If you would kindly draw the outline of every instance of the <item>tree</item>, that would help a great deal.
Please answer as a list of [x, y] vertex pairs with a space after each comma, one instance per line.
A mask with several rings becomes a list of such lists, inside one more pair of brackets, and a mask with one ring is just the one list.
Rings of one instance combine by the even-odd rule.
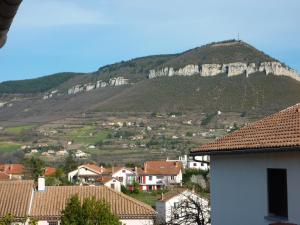
[[25, 163], [26, 173], [26, 177], [31, 178], [35, 180], [37, 180], [38, 177], [43, 175], [45, 166], [44, 162], [40, 159], [35, 157], [32, 157], [28, 159], [25, 159]]
[[65, 173], [67, 173], [71, 171], [76, 169], [78, 166], [77, 160], [76, 162], [74, 158], [70, 153], [66, 158], [64, 164], [64, 168], [63, 168]]
[[174, 205], [171, 209], [170, 215], [171, 215], [170, 221], [167, 222], [168, 225], [190, 225], [194, 224], [201, 225], [210, 225], [211, 221], [210, 220], [210, 209], [208, 201], [206, 199], [202, 198], [194, 193], [189, 192], [185, 192], [180, 194], [180, 201]]
[[14, 217], [10, 214], [6, 214], [0, 221], [0, 225], [11, 225], [13, 223]]
[[70, 199], [62, 213], [61, 221], [61, 225], [83, 225], [81, 224], [90, 225], [120, 225], [118, 217], [112, 213], [109, 205], [103, 200], [96, 200], [95, 197], [91, 198], [84, 199], [83, 203], [80, 202], [78, 195], [73, 195]]

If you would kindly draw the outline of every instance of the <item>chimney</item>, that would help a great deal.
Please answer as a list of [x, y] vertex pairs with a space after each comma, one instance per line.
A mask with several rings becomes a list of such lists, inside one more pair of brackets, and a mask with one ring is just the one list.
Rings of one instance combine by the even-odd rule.
[[45, 191], [45, 178], [43, 177], [39, 177], [38, 180], [38, 191]]

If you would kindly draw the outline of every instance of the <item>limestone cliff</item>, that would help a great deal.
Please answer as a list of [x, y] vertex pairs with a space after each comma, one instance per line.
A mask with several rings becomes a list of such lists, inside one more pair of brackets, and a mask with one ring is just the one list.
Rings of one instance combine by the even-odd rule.
[[284, 65], [279, 62], [273, 61], [274, 62], [251, 63], [247, 63], [237, 62], [225, 64], [204, 64], [200, 65], [190, 64], [176, 70], [172, 67], [166, 67], [160, 70], [150, 70], [149, 73], [148, 78], [151, 79], [158, 77], [165, 76], [187, 76], [198, 75], [206, 77], [209, 76], [215, 76], [221, 74], [227, 74], [228, 77], [244, 74], [248, 77], [250, 75], [257, 72], [263, 72], [267, 75], [271, 74], [279, 76], [287, 76], [300, 81], [300, 77], [296, 71]]

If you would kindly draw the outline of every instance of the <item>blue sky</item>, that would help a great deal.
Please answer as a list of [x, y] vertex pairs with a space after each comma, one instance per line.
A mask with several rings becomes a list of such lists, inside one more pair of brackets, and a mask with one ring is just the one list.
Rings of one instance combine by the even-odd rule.
[[97, 70], [100, 66], [145, 55], [171, 53], [179, 52], [214, 41], [236, 38], [239, 33], [242, 40], [246, 41], [299, 71], [300, 71], [300, 29], [299, 25], [300, 17], [300, 0], [254, 0], [250, 1], [238, 0], [117, 0], [24, 0], [12, 25], [6, 45], [0, 51], [0, 81], [32, 78], [64, 71], [81, 72], [89, 72]]

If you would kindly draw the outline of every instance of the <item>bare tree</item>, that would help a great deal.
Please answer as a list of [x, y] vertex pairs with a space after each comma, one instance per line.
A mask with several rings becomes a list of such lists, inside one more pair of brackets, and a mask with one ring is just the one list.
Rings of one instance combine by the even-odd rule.
[[210, 225], [211, 221], [210, 220], [210, 208], [208, 200], [205, 199], [194, 193], [189, 192], [187, 193], [181, 193], [180, 200], [180, 201], [174, 203], [174, 205], [170, 210], [170, 219], [167, 223], [167, 225]]

